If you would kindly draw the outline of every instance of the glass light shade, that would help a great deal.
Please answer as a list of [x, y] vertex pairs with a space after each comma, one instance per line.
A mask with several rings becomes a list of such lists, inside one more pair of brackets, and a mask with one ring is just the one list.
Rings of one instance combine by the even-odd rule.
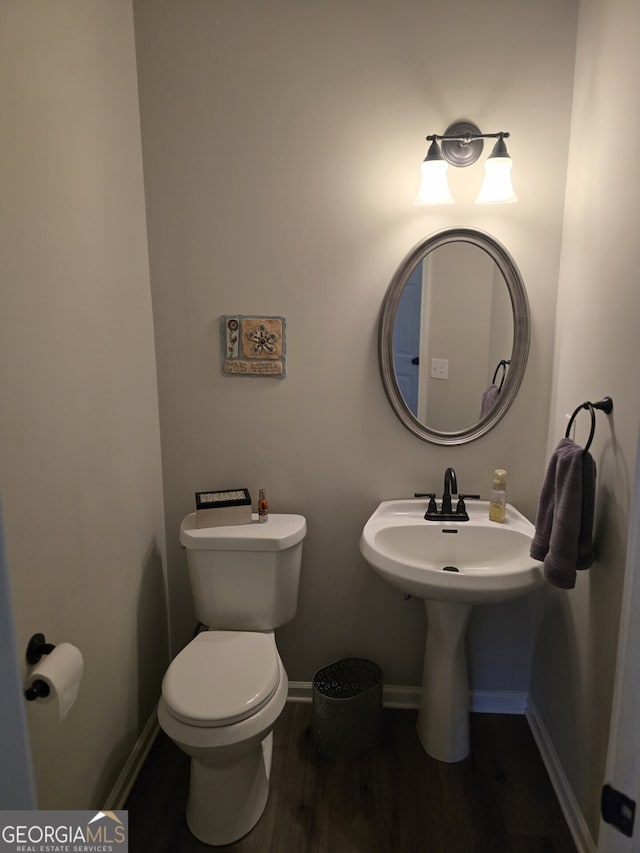
[[511, 179], [512, 159], [508, 156], [490, 156], [485, 163], [485, 177], [479, 193], [474, 203], [478, 204], [505, 203], [517, 203], [517, 198], [514, 192]]
[[447, 204], [452, 204], [454, 201], [449, 189], [447, 177], [448, 163], [443, 159], [425, 159], [421, 167], [422, 177], [415, 204], [416, 206]]

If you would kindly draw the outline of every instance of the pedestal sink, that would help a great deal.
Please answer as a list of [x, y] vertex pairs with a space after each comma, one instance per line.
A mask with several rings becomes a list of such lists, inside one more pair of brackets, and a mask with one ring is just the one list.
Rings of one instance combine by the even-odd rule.
[[364, 526], [360, 541], [360, 552], [377, 573], [401, 591], [426, 600], [427, 630], [421, 696], [417, 727], [420, 740], [426, 752], [442, 762], [461, 761], [469, 753], [468, 682], [464, 637], [472, 605], [500, 602], [527, 594], [542, 582], [541, 564], [528, 555], [534, 526], [511, 505], [507, 505], [505, 523], [489, 522], [489, 501], [467, 500], [468, 521], [433, 522], [424, 520], [426, 503], [423, 499], [383, 501]]

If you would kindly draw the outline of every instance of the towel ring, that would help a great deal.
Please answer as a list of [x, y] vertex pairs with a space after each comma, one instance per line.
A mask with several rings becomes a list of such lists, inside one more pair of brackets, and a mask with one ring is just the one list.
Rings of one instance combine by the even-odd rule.
[[492, 380], [492, 384], [495, 384], [498, 373], [501, 367], [503, 371], [499, 386], [500, 390], [501, 390], [506, 377], [507, 369], [507, 365], [510, 365], [511, 361], [509, 360], [502, 359], [498, 364], [494, 372]]
[[578, 413], [583, 409], [589, 410], [591, 417], [591, 426], [589, 436], [586, 444], [584, 448], [585, 452], [589, 450], [595, 433], [596, 420], [595, 413], [595, 409], [603, 411], [608, 415], [613, 411], [613, 403], [612, 399], [608, 396], [597, 402], [586, 401], [577, 407], [574, 411], [571, 417], [565, 433], [566, 438], [570, 437], [571, 428]]

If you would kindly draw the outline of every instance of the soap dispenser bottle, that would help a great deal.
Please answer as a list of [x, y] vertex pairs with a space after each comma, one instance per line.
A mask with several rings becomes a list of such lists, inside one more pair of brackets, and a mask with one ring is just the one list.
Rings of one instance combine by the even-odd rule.
[[506, 470], [502, 469], [496, 469], [494, 473], [489, 508], [489, 520], [501, 523], [505, 522], [506, 506]]

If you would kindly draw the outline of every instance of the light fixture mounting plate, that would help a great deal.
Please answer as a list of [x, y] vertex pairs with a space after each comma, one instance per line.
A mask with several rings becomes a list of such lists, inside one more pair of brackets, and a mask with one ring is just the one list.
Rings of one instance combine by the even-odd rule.
[[[451, 165], [458, 167], [465, 167], [471, 165], [477, 161], [483, 151], [483, 140], [471, 138], [480, 135], [481, 131], [474, 123], [464, 120], [452, 123], [446, 130], [443, 136], [460, 136], [461, 140], [452, 140], [442, 139], [441, 148], [443, 156]], [[469, 141], [465, 141], [464, 137], [469, 137]]]

